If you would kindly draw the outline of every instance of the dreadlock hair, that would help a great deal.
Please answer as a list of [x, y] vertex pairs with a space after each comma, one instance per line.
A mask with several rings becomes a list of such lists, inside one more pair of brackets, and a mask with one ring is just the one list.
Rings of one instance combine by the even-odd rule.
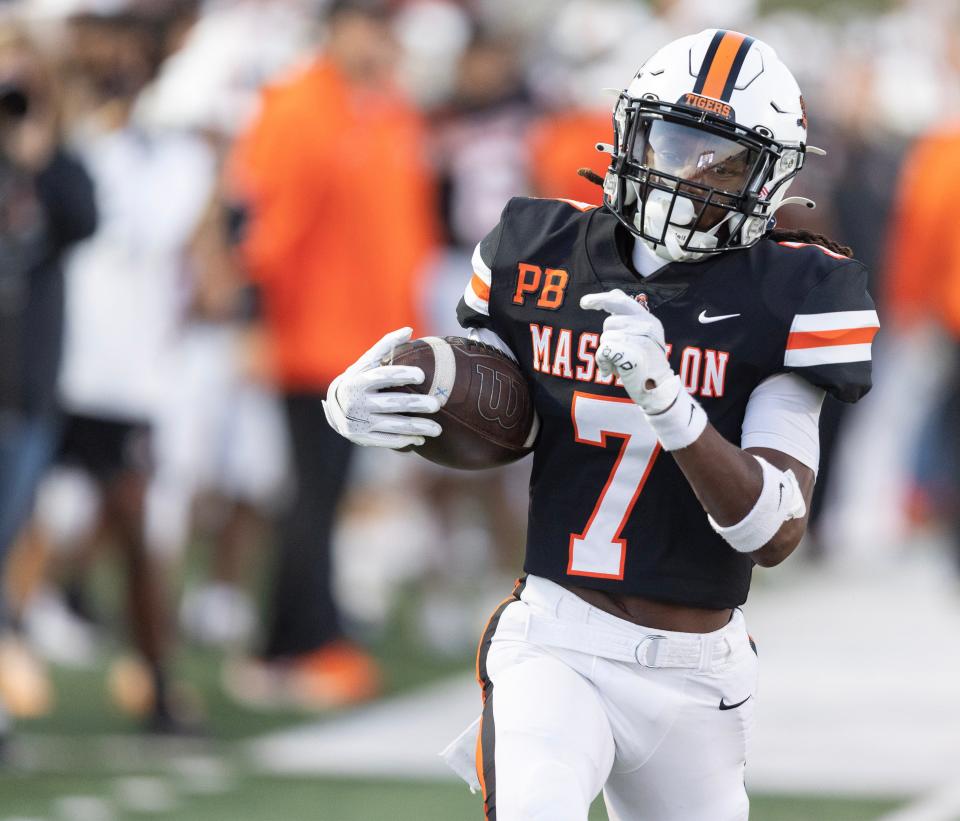
[[852, 258], [854, 253], [852, 248], [821, 234], [804, 229], [774, 228], [767, 231], [764, 236], [776, 242], [795, 242], [818, 245], [843, 256]]
[[589, 168], [579, 168], [577, 174], [594, 184], [602, 187], [604, 182], [603, 178], [591, 169]]
[[[796, 242], [819, 245], [835, 253], [852, 258], [854, 254], [853, 250], [848, 246], [840, 243], [821, 234], [802, 229], [771, 228], [763, 236], [777, 242]], [[604, 179], [591, 169], [587, 168], [580, 168], [577, 174], [590, 182], [602, 187]]]

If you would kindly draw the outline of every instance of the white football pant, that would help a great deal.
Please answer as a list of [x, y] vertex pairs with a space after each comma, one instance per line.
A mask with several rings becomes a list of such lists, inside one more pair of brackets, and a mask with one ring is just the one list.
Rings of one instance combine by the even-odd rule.
[[753, 720], [758, 666], [740, 609], [722, 629], [708, 634], [681, 633], [643, 628], [598, 609], [553, 582], [530, 575], [518, 599], [510, 599], [499, 607], [487, 628], [478, 655], [478, 677], [484, 686], [484, 707], [475, 757], [488, 821], [586, 821], [590, 805], [602, 789], [611, 821], [745, 821], [749, 806], [744, 784], [744, 768]]

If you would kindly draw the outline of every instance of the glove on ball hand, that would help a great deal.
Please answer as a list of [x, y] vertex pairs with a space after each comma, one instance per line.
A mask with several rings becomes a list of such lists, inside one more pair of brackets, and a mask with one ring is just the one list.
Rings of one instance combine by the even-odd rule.
[[327, 420], [338, 433], [358, 445], [386, 447], [394, 449], [423, 445], [426, 436], [438, 436], [443, 430], [435, 420], [405, 415], [413, 413], [435, 414], [441, 407], [440, 400], [432, 396], [396, 392], [380, 393], [383, 388], [422, 383], [425, 377], [424, 370], [418, 367], [383, 365], [379, 363], [398, 346], [410, 340], [413, 330], [407, 326], [387, 334], [331, 383], [323, 404]]

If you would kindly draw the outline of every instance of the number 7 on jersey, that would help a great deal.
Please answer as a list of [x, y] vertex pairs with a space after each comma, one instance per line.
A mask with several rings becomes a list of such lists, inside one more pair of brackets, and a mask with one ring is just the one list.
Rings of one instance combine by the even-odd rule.
[[571, 410], [575, 441], [583, 444], [606, 447], [608, 437], [622, 438], [623, 442], [613, 466], [582, 533], [570, 535], [568, 574], [613, 579], [623, 579], [627, 545], [621, 534], [660, 450], [659, 443], [641, 408], [628, 398], [599, 396], [578, 391], [574, 393]]

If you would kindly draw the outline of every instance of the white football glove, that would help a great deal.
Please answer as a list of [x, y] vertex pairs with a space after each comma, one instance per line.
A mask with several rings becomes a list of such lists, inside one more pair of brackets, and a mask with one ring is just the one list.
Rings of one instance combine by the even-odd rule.
[[667, 359], [663, 325], [644, 305], [618, 290], [584, 295], [579, 302], [582, 309], [603, 310], [611, 314], [605, 319], [595, 358], [601, 373], [605, 376], [614, 373], [619, 376], [629, 396], [649, 415], [660, 414], [674, 403], [681, 389], [680, 379], [673, 371]]
[[441, 407], [440, 399], [430, 396], [395, 392], [381, 393], [382, 388], [422, 383], [426, 377], [421, 367], [382, 365], [381, 361], [393, 352], [394, 348], [410, 340], [413, 330], [407, 326], [387, 334], [343, 373], [334, 379], [322, 404], [329, 424], [341, 435], [358, 445], [397, 448], [423, 445], [426, 436], [438, 436], [442, 431], [441, 426], [432, 419], [405, 416], [411, 413], [436, 413]]

